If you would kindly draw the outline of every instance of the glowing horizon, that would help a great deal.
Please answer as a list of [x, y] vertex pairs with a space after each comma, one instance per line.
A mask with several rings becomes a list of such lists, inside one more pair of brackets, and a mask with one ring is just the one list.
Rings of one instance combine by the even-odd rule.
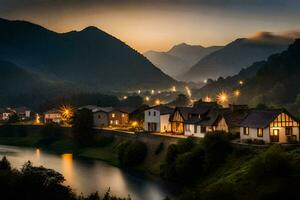
[[298, 21], [300, 17], [297, 7], [300, 3], [295, 0], [275, 0], [277, 3], [254, 1], [242, 4], [234, 0], [230, 3], [225, 3], [219, 0], [210, 1], [204, 0], [194, 1], [190, 0], [185, 3], [176, 3], [169, 1], [162, 2], [154, 0], [152, 4], [146, 0], [142, 1], [128, 0], [120, 1], [116, 0], [111, 2], [107, 1], [101, 2], [92, 0], [88, 0], [84, 2], [76, 0], [71, 0], [67, 2], [44, 0], [28, 0], [27, 4], [19, 0], [0, 0], [2, 3], [0, 6], [0, 17], [15, 20], [26, 20], [43, 26], [51, 30], [58, 32], [68, 32], [74, 30], [80, 31], [88, 26], [95, 26], [123, 41], [130, 46], [142, 53], [149, 50], [166, 51], [175, 45], [183, 42], [194, 45], [210, 46], [217, 45], [225, 45], [238, 38], [251, 36], [257, 32], [266, 31], [278, 33], [300, 29]]

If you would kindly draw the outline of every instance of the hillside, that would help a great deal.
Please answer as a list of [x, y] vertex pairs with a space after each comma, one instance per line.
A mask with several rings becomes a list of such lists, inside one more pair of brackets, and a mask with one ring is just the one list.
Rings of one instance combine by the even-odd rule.
[[204, 57], [213, 52], [223, 48], [219, 46], [205, 47], [198, 45], [189, 45], [184, 43], [173, 46], [169, 51], [165, 52], [149, 51], [144, 54], [150, 61], [164, 72], [172, 77], [177, 78], [187, 71], [196, 63]]
[[177, 83], [173, 79], [163, 73], [158, 69], [143, 56], [116, 38], [94, 27], [88, 27], [81, 31], [74, 31], [66, 33], [57, 33], [31, 23], [22, 21], [9, 21], [4, 19], [0, 19], [0, 30], [1, 34], [0, 41], [0, 59], [7, 60], [23, 67], [27, 70], [40, 74], [44, 79], [55, 81], [61, 81], [76, 85], [77, 90], [82, 89], [93, 91], [132, 89], [144, 87], [153, 88], [165, 88]]
[[0, 60], [0, 106], [12, 106], [10, 105], [21, 106], [25, 105], [32, 106], [37, 106], [41, 103], [55, 97], [59, 96], [63, 97], [66, 95], [71, 94], [73, 90], [71, 85], [59, 82], [52, 82], [43, 80], [38, 76], [29, 72], [14, 64], [6, 61]]
[[236, 74], [243, 68], [249, 66], [254, 62], [265, 59], [269, 56], [275, 53], [278, 53], [286, 49], [294, 40], [292, 39], [281, 36], [276, 36], [269, 33], [261, 33], [253, 37], [249, 38], [238, 39], [230, 43], [223, 48], [207, 56], [202, 59], [190, 69], [187, 73], [182, 76], [182, 79], [187, 80], [202, 81], [209, 78], [217, 78], [221, 76], [224, 77]]
[[279, 54], [275, 54], [271, 56], [265, 61], [255, 63], [251, 66], [243, 70], [237, 75], [223, 79], [219, 79], [208, 84], [202, 88], [193, 92], [199, 97], [203, 97], [207, 95], [215, 96], [216, 93], [223, 91], [231, 92], [238, 87], [241, 87], [238, 84], [239, 80], [243, 80], [244, 84], [240, 89], [241, 95], [239, 98], [238, 103], [245, 103], [254, 106], [262, 103], [269, 106], [280, 107], [284, 106], [291, 112], [300, 116], [300, 109], [299, 111], [300, 103], [300, 86], [299, 82], [300, 78], [300, 39], [298, 39], [285, 51]]

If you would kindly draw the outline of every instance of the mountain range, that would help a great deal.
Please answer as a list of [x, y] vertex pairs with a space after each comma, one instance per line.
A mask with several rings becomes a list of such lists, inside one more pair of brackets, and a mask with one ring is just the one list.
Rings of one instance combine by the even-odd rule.
[[204, 47], [200, 45], [191, 45], [184, 43], [176, 45], [166, 52], [150, 51], [145, 52], [144, 54], [153, 64], [159, 68], [164, 72], [174, 78], [178, 79], [182, 74], [186, 72], [195, 64], [200, 60], [211, 53], [218, 50], [222, 48], [221, 46]]
[[[80, 31], [73, 31], [65, 33], [56, 33], [38, 25], [23, 21], [11, 21], [0, 18], [0, 59], [14, 64], [20, 67], [28, 73], [46, 82], [59, 82], [68, 85], [72, 85], [78, 90], [92, 91], [123, 90], [142, 88], [168, 88], [177, 83], [177, 82], [157, 68], [142, 55], [118, 39], [102, 31], [95, 27], [88, 27]], [[0, 75], [1, 80], [3, 75]]]
[[[300, 78], [300, 39], [297, 39], [294, 43], [289, 46], [288, 49], [280, 53], [271, 55], [266, 61], [256, 62], [249, 67], [240, 71], [237, 75], [223, 79], [223, 78], [213, 81], [202, 88], [193, 92], [199, 97], [203, 97], [210, 94], [212, 96], [221, 91], [225, 91], [230, 94], [236, 89], [240, 89], [240, 96], [235, 101], [235, 103], [250, 104], [248, 105], [254, 106], [261, 104], [276, 107], [286, 107], [291, 112], [299, 116], [300, 116], [300, 86], [299, 82]], [[242, 79], [244, 83], [241, 87], [238, 82]]]
[[289, 37], [281, 36], [266, 32], [262, 32], [252, 37], [248, 38], [243, 38], [235, 40], [219, 50], [214, 52], [203, 58], [197, 63], [187, 72], [179, 78], [183, 80], [196, 81], [202, 81], [211, 78], [215, 79], [221, 76], [225, 77], [233, 75], [239, 72], [241, 69], [246, 67], [257, 61], [264, 60], [274, 53], [278, 53], [286, 49], [286, 48], [295, 40]]

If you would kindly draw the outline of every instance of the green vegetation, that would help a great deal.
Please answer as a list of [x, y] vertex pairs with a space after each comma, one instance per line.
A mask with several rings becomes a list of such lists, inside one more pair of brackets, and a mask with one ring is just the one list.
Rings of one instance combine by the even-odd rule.
[[110, 190], [108, 189], [103, 198], [100, 198], [97, 192], [89, 195], [86, 197], [82, 195], [78, 196], [74, 193], [70, 187], [63, 185], [64, 179], [63, 175], [53, 170], [42, 167], [33, 167], [30, 161], [24, 164], [21, 170], [12, 169], [8, 160], [4, 156], [0, 162], [0, 187], [1, 199], [8, 200], [13, 199], [36, 200], [41, 200], [39, 199], [48, 200], [113, 200], [130, 200], [130, 197], [126, 198], [120, 198], [110, 195]]
[[121, 165], [125, 167], [132, 167], [142, 163], [144, 160], [147, 154], [147, 146], [144, 142], [138, 141], [127, 141], [123, 143], [118, 147], [118, 158], [120, 162]]

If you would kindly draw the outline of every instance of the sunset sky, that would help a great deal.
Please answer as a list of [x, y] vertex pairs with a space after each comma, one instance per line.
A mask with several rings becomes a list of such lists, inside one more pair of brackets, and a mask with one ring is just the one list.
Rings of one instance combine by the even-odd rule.
[[168, 49], [173, 45], [184, 42], [191, 44], [200, 44], [204, 46], [215, 45], [223, 45], [237, 38], [250, 36], [260, 31], [268, 31], [278, 33], [300, 30], [300, 0], [163, 0], [99, 0], [0, 0], [0, 17], [11, 19], [18, 19], [27, 20], [44, 26], [52, 30], [60, 32], [65, 32], [73, 30], [80, 30], [87, 26], [93, 25], [113, 35], [139, 51], [144, 52], [148, 50], [156, 50], [163, 51]]

